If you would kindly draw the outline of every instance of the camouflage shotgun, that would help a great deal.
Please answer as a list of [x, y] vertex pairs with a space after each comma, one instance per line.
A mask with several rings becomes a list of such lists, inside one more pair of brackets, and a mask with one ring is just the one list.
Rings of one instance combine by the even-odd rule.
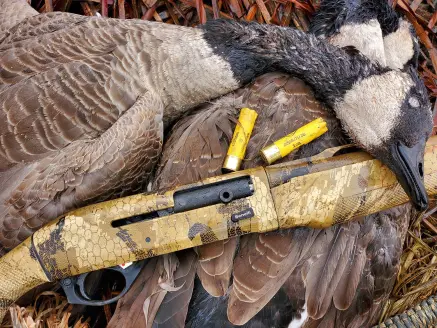
[[[385, 209], [407, 202], [408, 198], [392, 172], [365, 152], [358, 152], [333, 156], [335, 148], [313, 157], [267, 167], [261, 167], [212, 178], [164, 192], [152, 194], [140, 194], [92, 205], [69, 212], [36, 232], [19, 246], [0, 259], [0, 321], [4, 317], [10, 305], [29, 290], [48, 281], [63, 280], [65, 285], [69, 285], [74, 277], [91, 271], [107, 268], [236, 236], [256, 232], [263, 232], [300, 226], [322, 228]], [[437, 194], [437, 135], [429, 140], [426, 147], [424, 181], [429, 196]], [[134, 280], [130, 279], [126, 284], [125, 291]]]

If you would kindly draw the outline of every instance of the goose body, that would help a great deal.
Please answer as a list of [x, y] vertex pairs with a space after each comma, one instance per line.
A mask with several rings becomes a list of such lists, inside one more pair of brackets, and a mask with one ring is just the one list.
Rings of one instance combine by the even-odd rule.
[[[68, 210], [92, 202], [144, 190], [149, 175], [155, 164], [161, 149], [164, 125], [194, 105], [233, 90], [239, 85], [226, 62], [212, 52], [202, 37], [201, 29], [182, 29], [169, 25], [130, 21], [98, 19], [64, 13], [52, 13], [29, 17], [3, 34], [0, 47], [0, 118], [0, 180], [5, 187], [0, 193], [0, 244], [8, 249], [16, 245], [37, 228]], [[6, 1], [2, 1], [0, 10], [9, 5]], [[31, 35], [34, 29], [38, 30], [38, 36]]]

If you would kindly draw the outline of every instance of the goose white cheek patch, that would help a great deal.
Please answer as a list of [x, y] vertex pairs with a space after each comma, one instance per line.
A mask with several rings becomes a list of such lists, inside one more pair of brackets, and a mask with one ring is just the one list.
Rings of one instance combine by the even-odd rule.
[[382, 34], [382, 31], [378, 22], [375, 18], [364, 24], [348, 24], [341, 27], [338, 34], [330, 38], [330, 43], [339, 47], [344, 47], [352, 45], [371, 60], [379, 62], [381, 65], [385, 66], [386, 62], [384, 51], [384, 46]]
[[400, 116], [402, 104], [406, 98], [408, 92], [413, 85], [413, 82], [408, 74], [398, 71], [391, 71], [380, 75], [375, 75], [365, 79], [354, 85], [351, 89], [347, 91], [343, 99], [335, 104], [335, 109], [337, 116], [342, 122], [343, 126], [352, 138], [367, 149], [371, 149], [380, 145], [389, 138]]
[[384, 48], [386, 59], [386, 63], [388, 67], [395, 69], [399, 69], [403, 68], [406, 63], [414, 56], [414, 52], [413, 39], [410, 30], [410, 24], [404, 20], [400, 20], [400, 24], [398, 29], [392, 33], [387, 35], [384, 39]]

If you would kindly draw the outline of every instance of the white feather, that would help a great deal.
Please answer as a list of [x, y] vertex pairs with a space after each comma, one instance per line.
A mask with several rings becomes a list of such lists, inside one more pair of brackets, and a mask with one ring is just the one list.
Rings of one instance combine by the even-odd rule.
[[378, 21], [373, 19], [364, 24], [347, 24], [342, 26], [338, 34], [330, 38], [329, 42], [334, 45], [341, 47], [344, 47], [352, 45], [371, 60], [379, 62], [381, 65], [386, 66], [386, 59], [384, 51], [384, 43], [376, 40], [382, 40], [382, 31]]
[[306, 321], [308, 317], [308, 313], [306, 309], [306, 303], [303, 308], [303, 310], [300, 315], [300, 317], [299, 319], [295, 319], [293, 320], [289, 323], [288, 328], [300, 328]]
[[335, 111], [338, 117], [342, 122], [343, 126], [352, 137], [367, 149], [371, 149], [380, 145], [385, 141], [389, 139], [401, 113], [401, 106], [406, 97], [407, 93], [414, 84], [408, 74], [398, 71], [390, 71], [386, 73], [369, 77], [355, 84], [351, 89], [347, 91], [343, 99], [335, 104]]
[[401, 19], [399, 27], [396, 31], [392, 33], [387, 35], [383, 40], [387, 66], [394, 69], [400, 69], [414, 56], [414, 52], [413, 39], [410, 30], [411, 25], [406, 21]]

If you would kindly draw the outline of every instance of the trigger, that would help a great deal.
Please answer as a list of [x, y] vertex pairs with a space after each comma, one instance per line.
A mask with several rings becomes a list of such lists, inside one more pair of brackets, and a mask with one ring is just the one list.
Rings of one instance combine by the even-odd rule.
[[63, 289], [70, 304], [75, 304], [91, 306], [102, 306], [116, 302], [125, 295], [139, 274], [143, 266], [148, 260], [141, 261], [135, 262], [124, 269], [119, 266], [99, 270], [103, 274], [105, 270], [117, 271], [123, 275], [125, 281], [125, 285], [122, 291], [117, 296], [107, 300], [93, 300], [86, 291], [86, 279], [89, 273], [85, 273], [80, 275], [65, 278], [60, 282]]

